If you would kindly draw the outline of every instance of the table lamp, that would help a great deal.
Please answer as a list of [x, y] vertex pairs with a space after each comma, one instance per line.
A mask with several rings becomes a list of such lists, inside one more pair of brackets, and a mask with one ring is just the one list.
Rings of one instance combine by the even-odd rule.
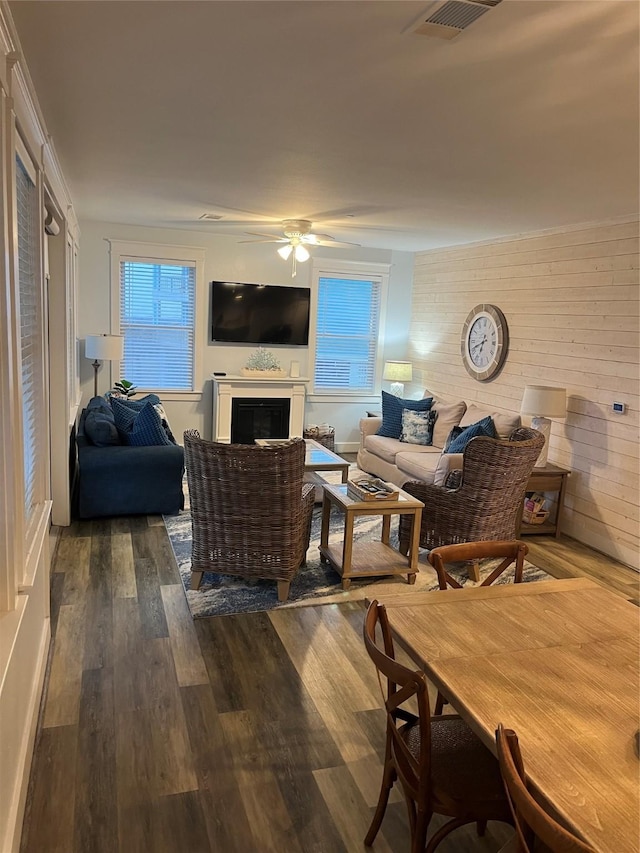
[[547, 463], [548, 448], [551, 425], [551, 418], [564, 418], [566, 414], [566, 389], [555, 387], [532, 385], [527, 385], [524, 391], [521, 408], [521, 414], [533, 415], [530, 426], [544, 434], [545, 442], [534, 467], [545, 467]]
[[105, 360], [114, 361], [118, 361], [122, 360], [123, 354], [123, 336], [102, 334], [103, 335], [90, 335], [85, 338], [85, 357], [94, 359], [92, 365], [94, 369], [94, 397], [98, 395], [98, 370], [100, 366], [100, 362]]
[[384, 365], [383, 379], [391, 381], [390, 389], [392, 394], [398, 397], [404, 397], [404, 382], [410, 382], [412, 379], [412, 363], [404, 361], [387, 361]]

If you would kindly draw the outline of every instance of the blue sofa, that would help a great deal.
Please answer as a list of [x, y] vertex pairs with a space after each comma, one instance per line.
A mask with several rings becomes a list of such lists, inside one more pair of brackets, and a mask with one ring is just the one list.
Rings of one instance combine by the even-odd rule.
[[156, 446], [132, 446], [121, 444], [104, 444], [97, 446], [86, 433], [85, 426], [87, 415], [97, 408], [101, 409], [105, 398], [94, 398], [81, 415], [77, 436], [79, 481], [78, 492], [78, 513], [81, 518], [146, 514], [174, 514], [184, 507], [183, 481], [184, 463], [184, 452], [182, 447], [175, 444]]

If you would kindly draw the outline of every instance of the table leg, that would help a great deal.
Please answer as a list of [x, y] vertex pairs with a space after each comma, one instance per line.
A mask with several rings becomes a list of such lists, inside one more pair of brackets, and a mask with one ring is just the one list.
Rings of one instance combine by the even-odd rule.
[[561, 478], [561, 484], [557, 500], [556, 515], [556, 522], [555, 537], [559, 539], [561, 532], [561, 516], [564, 506], [564, 502], [567, 479], [568, 474], [563, 474]]
[[479, 560], [474, 560], [468, 564], [468, 575], [471, 580], [479, 584], [481, 578], [480, 577]]
[[382, 527], [381, 542], [389, 546], [390, 538], [391, 516], [386, 515], [383, 516]]
[[347, 510], [345, 514], [344, 541], [343, 544], [342, 567], [342, 589], [345, 590], [349, 589], [351, 583], [349, 579], [351, 567], [353, 544], [353, 536], [354, 518], [353, 514]]
[[[323, 490], [322, 517], [320, 547], [325, 549], [328, 545], [331, 507], [331, 503], [330, 498], [327, 492]], [[321, 562], [326, 563], [327, 559], [321, 552]]]
[[413, 581], [409, 580], [409, 583], [415, 582], [415, 573], [418, 567], [419, 543], [422, 509], [417, 507], [412, 514], [412, 520], [411, 535], [408, 559], [409, 568], [414, 576]]
[[341, 480], [343, 484], [348, 482], [348, 468], [343, 468], [341, 473], [342, 477], [342, 480]]

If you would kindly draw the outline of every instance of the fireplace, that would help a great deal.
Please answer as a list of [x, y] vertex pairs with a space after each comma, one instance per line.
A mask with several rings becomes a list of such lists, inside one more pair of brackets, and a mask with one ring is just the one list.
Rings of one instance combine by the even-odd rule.
[[232, 442], [251, 443], [257, 438], [289, 438], [303, 435], [304, 425], [305, 392], [308, 379], [304, 377], [285, 377], [261, 378], [230, 375], [225, 377], [212, 377], [213, 390], [212, 437], [214, 441], [226, 443]]
[[231, 435], [231, 443], [252, 444], [256, 438], [289, 438], [290, 398], [232, 398]]

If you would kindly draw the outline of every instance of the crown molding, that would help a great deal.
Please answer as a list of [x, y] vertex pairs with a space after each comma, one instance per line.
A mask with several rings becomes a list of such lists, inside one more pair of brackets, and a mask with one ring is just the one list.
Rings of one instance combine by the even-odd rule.
[[640, 222], [640, 213], [633, 213], [607, 219], [577, 223], [528, 232], [521, 232], [478, 241], [446, 245], [420, 251], [414, 252], [416, 257], [440, 253], [444, 251], [479, 247], [512, 242], [520, 240], [573, 232], [596, 228], [625, 224], [635, 222]]

